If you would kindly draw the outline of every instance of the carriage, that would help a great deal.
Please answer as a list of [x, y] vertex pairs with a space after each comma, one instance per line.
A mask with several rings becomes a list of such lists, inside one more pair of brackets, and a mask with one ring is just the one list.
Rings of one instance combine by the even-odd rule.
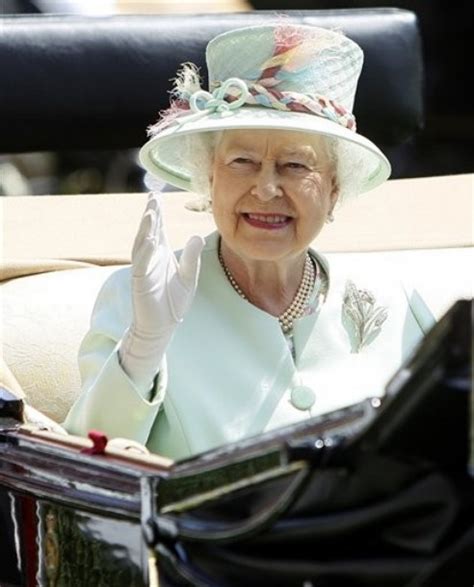
[[[416, 20], [411, 12], [389, 9], [292, 13], [288, 19], [343, 28], [365, 49], [367, 68], [361, 86], [359, 122], [394, 160], [395, 178], [345, 209], [317, 242], [328, 256], [344, 255], [361, 263], [388, 263], [412, 286], [406, 295], [420, 296], [439, 321], [390, 380], [383, 400], [370, 397], [358, 404], [175, 463], [124, 439], [108, 439], [99, 431], [91, 431], [88, 439], [65, 434], [60, 425], [80, 388], [75, 359], [98, 290], [111, 271], [128, 262], [134, 233], [146, 198], [145, 193], [3, 198], [4, 261], [1, 273], [3, 355], [0, 395], [0, 584], [4, 586], [176, 585], [217, 586], [251, 585], [360, 586], [470, 586], [474, 581], [474, 463], [471, 385], [472, 341], [472, 285], [465, 275], [472, 264], [472, 174], [405, 178], [403, 164], [417, 153], [411, 139], [422, 125], [422, 61]], [[44, 149], [131, 148], [144, 142], [143, 130], [157, 112], [177, 63], [191, 58], [200, 63], [206, 41], [220, 31], [271, 17], [264, 14], [145, 18], [21, 17], [5, 19], [0, 54], [8, 56], [9, 91], [2, 112], [1, 151], [7, 153]], [[205, 234], [213, 229], [211, 216], [190, 211], [189, 194], [169, 192], [162, 202], [172, 244], [179, 249], [191, 233]], [[388, 51], [379, 56], [374, 41], [384, 35]]]

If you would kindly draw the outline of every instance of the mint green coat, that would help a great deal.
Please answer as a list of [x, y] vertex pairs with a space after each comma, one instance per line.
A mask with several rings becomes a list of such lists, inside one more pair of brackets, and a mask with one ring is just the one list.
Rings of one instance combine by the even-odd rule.
[[[91, 321], [91, 327], [80, 349], [79, 362], [84, 389], [68, 415], [64, 426], [72, 433], [86, 436], [89, 429], [100, 429], [110, 437], [127, 437], [147, 445], [150, 450], [175, 459], [186, 457], [209, 449], [358, 402], [369, 396], [382, 396], [387, 382], [434, 321], [420, 300], [413, 299], [396, 277], [385, 266], [374, 268], [371, 263], [356, 263], [340, 254], [329, 260], [311, 251], [329, 273], [329, 288], [326, 302], [314, 313], [297, 320], [294, 326], [294, 358], [275, 318], [241, 298], [227, 281], [217, 258], [218, 234], [214, 233], [206, 239], [196, 296], [184, 320], [178, 327], [166, 353], [151, 401], [138, 390], [119, 366], [117, 350], [119, 342], [131, 321], [132, 311], [129, 268], [117, 270], [105, 283], [97, 299]], [[376, 305], [387, 307], [388, 316], [377, 336], [358, 352], [353, 352], [353, 341], [342, 319], [343, 296], [348, 278], [360, 289], [368, 289], [375, 297]], [[314, 392], [315, 401], [311, 409], [295, 407], [294, 397], [308, 388]]]

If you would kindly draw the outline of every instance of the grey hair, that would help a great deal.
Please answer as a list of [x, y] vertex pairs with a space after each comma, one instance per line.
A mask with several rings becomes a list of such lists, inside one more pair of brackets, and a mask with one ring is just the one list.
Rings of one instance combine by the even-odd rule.
[[365, 187], [366, 178], [370, 176], [373, 171], [373, 164], [363, 154], [362, 149], [354, 149], [353, 143], [343, 140], [339, 140], [329, 137], [327, 139], [329, 145], [330, 153], [334, 161], [339, 189], [339, 197], [336, 205], [339, 207], [359, 195], [364, 191]]
[[191, 201], [186, 204], [186, 207], [194, 211], [210, 211], [211, 207], [211, 181], [210, 181], [216, 148], [224, 131], [216, 131], [191, 135], [183, 137], [183, 145], [182, 156], [186, 157], [187, 161], [187, 165], [190, 176], [192, 190], [197, 195], [197, 199]]
[[[224, 131], [217, 131], [183, 137], [183, 147], [181, 155], [186, 160], [190, 174], [192, 189], [198, 195], [198, 199], [186, 204], [188, 208], [197, 211], [210, 211], [211, 199], [211, 188], [210, 177], [216, 149]], [[329, 156], [336, 170], [337, 181], [339, 188], [338, 207], [359, 194], [363, 191], [363, 182], [368, 173], [366, 159], [362, 156], [354, 157], [354, 151], [346, 141], [339, 141], [331, 137], [325, 137]]]

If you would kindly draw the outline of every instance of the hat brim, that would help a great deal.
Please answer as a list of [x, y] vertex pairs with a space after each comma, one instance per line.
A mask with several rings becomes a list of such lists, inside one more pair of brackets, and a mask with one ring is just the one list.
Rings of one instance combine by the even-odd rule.
[[308, 114], [275, 110], [254, 106], [245, 106], [238, 109], [206, 114], [197, 119], [192, 115], [182, 117], [179, 122], [161, 131], [147, 142], [141, 149], [139, 155], [140, 162], [147, 171], [174, 186], [189, 191], [193, 191], [191, 179], [191, 167], [180, 155], [182, 151], [182, 138], [203, 133], [227, 130], [264, 129], [292, 131], [327, 136], [345, 143], [344, 155], [357, 161], [363, 161], [364, 165], [357, 167], [357, 173], [362, 169], [365, 176], [358, 179], [359, 192], [366, 192], [376, 187], [388, 179], [392, 170], [389, 161], [376, 145], [367, 138], [332, 121], [318, 116]]

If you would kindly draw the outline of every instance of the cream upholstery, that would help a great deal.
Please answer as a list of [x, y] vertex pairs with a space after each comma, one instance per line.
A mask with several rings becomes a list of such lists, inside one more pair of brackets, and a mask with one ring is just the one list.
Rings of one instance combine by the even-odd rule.
[[79, 374], [76, 365], [77, 352], [80, 342], [86, 331], [94, 300], [103, 281], [115, 267], [86, 268], [43, 273], [10, 280], [2, 285], [3, 311], [4, 360], [16, 378], [31, 405], [56, 421], [61, 423], [80, 388]]
[[[61, 422], [80, 389], [76, 358], [80, 342], [87, 329], [94, 301], [101, 285], [119, 263], [126, 263], [136, 229], [146, 198], [145, 194], [121, 195], [3, 199], [5, 261], [0, 275], [3, 317], [0, 343], [6, 365], [19, 383], [29, 403], [57, 422]], [[435, 314], [440, 316], [457, 298], [473, 296], [472, 268], [474, 261], [472, 242], [472, 195], [473, 175], [456, 177], [393, 181], [340, 210], [333, 225], [327, 227], [316, 245], [322, 251], [346, 251], [338, 253], [369, 262], [372, 257], [390, 263], [406, 284], [414, 285]], [[193, 231], [204, 235], [213, 229], [212, 216], [183, 210], [183, 202], [191, 197], [185, 194], [169, 194], [164, 203], [166, 220], [171, 243], [179, 248]]]

